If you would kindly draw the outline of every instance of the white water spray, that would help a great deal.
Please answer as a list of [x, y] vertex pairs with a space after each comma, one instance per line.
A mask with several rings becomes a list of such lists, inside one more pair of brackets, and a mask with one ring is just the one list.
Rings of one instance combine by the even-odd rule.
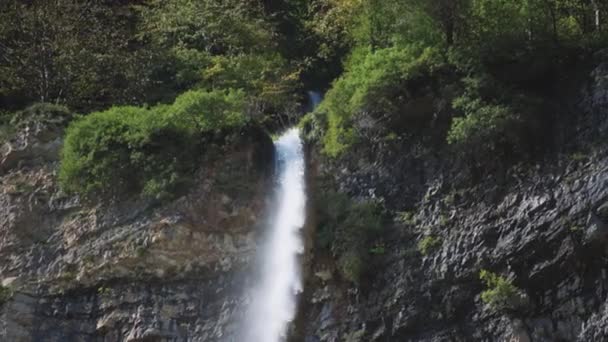
[[259, 285], [253, 290], [251, 306], [247, 315], [245, 327], [241, 342], [280, 342], [285, 340], [290, 322], [295, 318], [297, 295], [302, 291], [300, 263], [299, 258], [303, 251], [304, 247], [301, 234], [301, 230], [305, 222], [305, 201], [304, 160], [302, 143], [297, 129], [290, 129], [275, 142], [277, 156], [279, 180], [276, 207], [276, 211], [272, 213], [271, 227], [261, 251], [261, 277]]

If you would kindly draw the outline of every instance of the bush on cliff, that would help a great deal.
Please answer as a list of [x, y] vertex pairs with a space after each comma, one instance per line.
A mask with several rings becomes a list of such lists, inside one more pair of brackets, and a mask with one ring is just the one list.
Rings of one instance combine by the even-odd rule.
[[429, 235], [431, 236], [427, 236], [421, 240], [418, 244], [418, 249], [422, 255], [426, 256], [426, 255], [430, 254], [430, 252], [441, 246], [442, 242], [443, 242], [441, 238], [433, 235]]
[[320, 194], [316, 199], [318, 220], [317, 245], [322, 249], [329, 251], [337, 260], [337, 266], [342, 276], [347, 280], [357, 283], [369, 264], [370, 250], [373, 246], [373, 241], [382, 231], [382, 218], [381, 207], [375, 202], [353, 202], [346, 194], [329, 191]]
[[13, 295], [13, 291], [8, 287], [0, 285], [0, 306], [1, 306], [9, 300]]
[[0, 111], [0, 144], [4, 143], [6, 141], [10, 140], [14, 133], [14, 128], [11, 124], [11, 120], [14, 114], [15, 113], [13, 113], [9, 111]]
[[478, 98], [471, 98], [463, 95], [454, 101], [454, 108], [465, 113], [464, 116], [454, 118], [453, 122], [447, 136], [448, 143], [459, 147], [468, 153], [481, 154], [494, 153], [501, 145], [517, 143], [517, 139], [514, 128], [518, 123], [518, 116], [514, 114], [511, 108], [507, 105], [499, 104], [484, 103]]
[[493, 310], [497, 311], [506, 310], [513, 310], [521, 307], [526, 304], [526, 298], [516, 286], [509, 280], [495, 273], [485, 270], [481, 270], [479, 276], [487, 288], [481, 294], [481, 300]]
[[179, 96], [172, 105], [163, 105], [150, 108], [128, 107], [114, 107], [106, 111], [93, 113], [74, 122], [68, 128], [62, 152], [62, 160], [59, 177], [62, 186], [66, 191], [83, 195], [102, 195], [112, 197], [133, 193], [138, 193], [157, 198], [161, 198], [169, 195], [188, 183], [188, 179], [197, 167], [202, 151], [202, 135], [207, 132], [244, 125], [248, 119], [244, 116], [245, 106], [245, 97], [242, 91], [191, 91]]
[[[530, 148], [529, 143], [532, 136], [539, 136], [538, 132], [532, 132], [537, 124], [543, 117], [542, 102], [533, 96], [520, 94], [488, 75], [463, 78], [464, 88], [460, 96], [453, 101], [452, 105], [456, 115], [447, 133], [447, 142], [455, 147], [457, 151], [466, 156], [478, 161], [500, 158], [506, 160], [515, 155], [525, 155]], [[542, 148], [538, 143], [532, 148]]]
[[430, 48], [422, 49], [413, 45], [406, 47], [394, 47], [372, 51], [365, 49], [355, 51], [347, 64], [344, 75], [335, 81], [318, 110], [327, 116], [327, 129], [323, 140], [325, 153], [331, 156], [337, 156], [357, 139], [357, 132], [352, 121], [354, 115], [364, 112], [385, 115], [398, 114], [406, 116], [418, 113], [400, 113], [402, 105], [416, 90], [412, 83], [428, 76], [441, 65], [441, 58], [436, 49]]

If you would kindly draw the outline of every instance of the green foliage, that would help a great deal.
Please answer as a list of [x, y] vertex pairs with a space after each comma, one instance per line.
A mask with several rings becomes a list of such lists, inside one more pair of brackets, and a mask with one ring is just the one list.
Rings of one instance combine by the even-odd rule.
[[131, 7], [114, 1], [83, 3], [63, 0], [55, 1], [38, 0], [28, 1], [4, 1], [0, 6], [0, 36], [3, 57], [0, 61], [0, 103], [5, 102], [11, 106], [23, 106], [34, 101], [67, 103], [71, 109], [80, 110], [104, 107], [111, 103], [121, 103], [145, 100], [143, 91], [151, 85], [148, 68], [154, 61], [155, 51], [143, 49], [135, 40], [136, 33], [132, 24], [136, 19]]
[[345, 252], [339, 256], [337, 264], [342, 276], [349, 281], [354, 283], [358, 283], [360, 281], [361, 277], [365, 270], [365, 262], [359, 252], [352, 249], [350, 249]]
[[[534, 110], [534, 101], [525, 100], [518, 104], [520, 95], [505, 89], [519, 87], [523, 84], [531, 88], [548, 79], [547, 75], [556, 71], [567, 57], [582, 50], [597, 49], [605, 39], [608, 25], [595, 25], [595, 14], [608, 10], [608, 5], [598, 2], [562, 0], [550, 1], [537, 0], [523, 1], [467, 0], [390, 0], [386, 1], [316, 0], [312, 8], [316, 11], [311, 21], [315, 26], [314, 31], [321, 40], [320, 55], [327, 56], [338, 54], [347, 47], [351, 50], [344, 64], [345, 73], [334, 82], [318, 111], [327, 116], [323, 133], [323, 150], [330, 156], [337, 156], [363, 137], [370, 138], [360, 127], [381, 124], [392, 128], [398, 119], [414, 128], [417, 122], [407, 117], [414, 112], [426, 113], [422, 108], [407, 108], [413, 90], [424, 88], [424, 80], [431, 83], [433, 71], [441, 66], [441, 71], [450, 70], [471, 77], [490, 76], [490, 81], [481, 84], [474, 90], [465, 84], [466, 91], [454, 101], [454, 108], [462, 115], [454, 120], [448, 135], [449, 142], [472, 154], [491, 154], [517, 148], [530, 117], [528, 112]], [[501, 88], [491, 83], [505, 86], [504, 93], [487, 96], [481, 92]], [[441, 100], [452, 100], [453, 88], [446, 97], [434, 102], [441, 105]], [[446, 65], [441, 57], [445, 53], [451, 63]]]
[[61, 185], [66, 191], [78, 193], [86, 196], [94, 193], [107, 195], [111, 197], [132, 193], [140, 193], [147, 196], [159, 199], [165, 198], [187, 184], [189, 177], [198, 166], [203, 133], [218, 130], [243, 126], [248, 121], [244, 115], [245, 99], [241, 91], [190, 91], [177, 98], [173, 106], [162, 105], [148, 109], [135, 107], [114, 107], [106, 111], [94, 113], [72, 123], [68, 128], [62, 152], [62, 160], [59, 178]]
[[288, 104], [298, 80], [298, 72], [290, 67], [285, 59], [279, 54], [275, 52], [266, 52], [266, 53], [231, 56], [221, 56], [213, 57], [210, 64], [202, 71], [202, 79], [199, 85], [206, 88], [227, 88], [242, 89], [250, 95], [255, 96], [266, 105], [276, 108], [282, 108]]
[[35, 186], [31, 184], [24, 181], [20, 181], [15, 184], [15, 193], [22, 194], [27, 194], [31, 193], [35, 190]]
[[100, 286], [99, 288], [98, 286], [97, 292], [100, 296], [104, 296], [109, 295], [113, 292], [112, 291], [110, 288], [104, 286]]
[[433, 22], [433, 18], [420, 5], [416, 6], [413, 1], [393, 0], [368, 0], [364, 1], [350, 0], [316, 0], [311, 6], [315, 14], [308, 24], [322, 41], [319, 52], [322, 57], [326, 57], [347, 47], [354, 46], [366, 46], [374, 49], [389, 47], [396, 43], [402, 43], [406, 45], [412, 42], [421, 42], [428, 46], [438, 44], [442, 38], [440, 32]]
[[316, 244], [320, 248], [329, 251], [337, 258], [340, 272], [347, 280], [357, 283], [362, 275], [366, 270], [371, 251], [380, 252], [376, 245], [372, 244], [373, 240], [382, 232], [383, 222], [381, 210], [378, 204], [371, 202], [358, 203], [353, 201], [345, 194], [334, 192], [324, 192], [315, 199], [318, 223]]
[[441, 65], [441, 57], [435, 49], [421, 49], [414, 46], [410, 46], [406, 48], [390, 48], [373, 51], [362, 51], [352, 56], [344, 75], [338, 79], [327, 93], [325, 99], [318, 110], [326, 114], [328, 125], [324, 138], [324, 152], [331, 156], [337, 156], [356, 140], [358, 134], [352, 124], [352, 116], [361, 112], [384, 113], [395, 114], [399, 112], [404, 100], [409, 97], [411, 91], [408, 87], [408, 82], [427, 77], [437, 68]]
[[22, 108], [34, 101], [66, 103], [73, 110], [84, 112], [106, 108], [111, 104], [133, 104], [171, 102], [175, 95], [192, 88], [216, 88], [223, 84], [252, 91], [275, 107], [278, 94], [282, 105], [300, 71], [305, 71], [310, 78], [316, 68], [331, 76], [321, 77], [325, 83], [342, 70], [338, 65], [354, 49], [384, 50], [417, 44], [427, 48], [460, 50], [474, 64], [492, 65], [507, 62], [523, 62], [531, 54], [541, 55], [550, 49], [555, 57], [565, 50], [590, 50], [605, 46], [608, 32], [604, 14], [608, 11], [608, 3], [604, 1], [574, 0], [536, 0], [514, 1], [476, 0], [288, 0], [283, 1], [203, 0], [170, 0], [77, 2], [64, 0], [14, 0], [0, 3], [0, 36], [3, 57], [0, 61], [0, 105], [13, 109]]
[[307, 114], [300, 120], [299, 127], [301, 128], [304, 139], [309, 142], [319, 142], [323, 140], [324, 133], [327, 129], [327, 116], [320, 112], [316, 111]]
[[279, 39], [274, 19], [265, 12], [262, 3], [237, 0], [216, 1], [212, 0], [154, 0], [132, 3], [128, 2], [106, 1], [85, 4], [71, 1], [18, 0], [0, 3], [0, 39], [3, 53], [0, 62], [0, 107], [20, 108], [34, 101], [65, 103], [71, 108], [80, 112], [104, 109], [111, 105], [171, 102], [177, 94], [192, 88], [204, 89], [233, 88], [246, 90], [250, 96], [256, 96], [269, 107], [282, 106], [289, 102], [300, 70], [289, 63], [278, 48]]
[[569, 155], [569, 159], [574, 162], [582, 162], [587, 160], [588, 159], [588, 155], [583, 152], [579, 151], [578, 151]]
[[0, 306], [1, 306], [5, 303], [10, 300], [13, 295], [13, 291], [8, 287], [0, 285]]
[[522, 121], [520, 117], [512, 107], [495, 100], [485, 100], [483, 92], [489, 88], [479, 79], [466, 79], [467, 87], [464, 94], [454, 100], [453, 107], [464, 115], [454, 118], [447, 136], [448, 143], [459, 147], [461, 151], [471, 155], [486, 155], [497, 154], [507, 147], [516, 147], [520, 142]]
[[425, 237], [418, 243], [418, 248], [419, 252], [423, 255], [428, 255], [434, 250], [442, 245], [442, 239], [436, 236], [430, 235]]
[[440, 214], [439, 219], [439, 225], [443, 227], [447, 226], [448, 222], [449, 224], [449, 219], [446, 214]]
[[283, 108], [289, 104], [298, 80], [298, 69], [291, 66], [278, 50], [276, 33], [270, 19], [266, 17], [260, 4], [235, 0], [219, 1], [209, 0], [194, 1], [184, 0], [171, 0], [169, 1], [153, 1], [147, 6], [140, 7], [141, 23], [141, 36], [147, 40], [157, 49], [166, 52], [164, 57], [170, 73], [175, 74], [173, 87], [177, 89], [197, 88], [202, 89], [242, 89], [251, 97], [256, 97], [264, 108]]
[[522, 298], [520, 290], [509, 280], [492, 272], [485, 270], [481, 270], [479, 276], [487, 288], [481, 294], [481, 298], [483, 302], [490, 306], [493, 310], [498, 311], [508, 309], [514, 309], [522, 305]]
[[142, 258], [146, 256], [149, 252], [148, 248], [145, 246], [137, 246], [135, 250], [135, 254], [138, 258]]
[[398, 212], [396, 217], [397, 221], [398, 221], [404, 224], [411, 225], [415, 224], [414, 212], [410, 211], [401, 211], [403, 212]]
[[11, 123], [14, 113], [8, 111], [0, 111], [0, 144], [4, 143], [4, 142], [9, 140], [14, 135], [15, 131], [14, 127]]
[[214, 55], [224, 54], [237, 55], [243, 53], [260, 52], [277, 45], [273, 39], [273, 27], [263, 16], [262, 6], [258, 3], [250, 3], [238, 0], [215, 1], [209, 0], [192, 1], [188, 0], [171, 0], [167, 1], [153, 0], [146, 6], [140, 7], [142, 22], [142, 34], [147, 36], [155, 42], [158, 46], [173, 47], [181, 46], [190, 49], [209, 52]]
[[384, 245], [380, 244], [377, 244], [372, 248], [368, 251], [373, 255], [382, 255], [386, 253], [386, 249]]
[[515, 118], [509, 108], [503, 105], [485, 105], [476, 100], [463, 97], [457, 99], [453, 106], [457, 109], [464, 109], [466, 116], [455, 118], [447, 137], [449, 144], [465, 144], [468, 146], [475, 146], [480, 143], [487, 149], [491, 151], [495, 148], [495, 141], [502, 138], [508, 131], [509, 125]]

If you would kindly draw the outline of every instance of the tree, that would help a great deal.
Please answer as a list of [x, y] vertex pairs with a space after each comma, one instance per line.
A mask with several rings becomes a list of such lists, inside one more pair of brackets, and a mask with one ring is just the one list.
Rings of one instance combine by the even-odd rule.
[[464, 30], [464, 26], [466, 18], [466, 14], [469, 7], [470, 0], [408, 0], [410, 6], [420, 9], [434, 20], [437, 26], [442, 32], [447, 46], [452, 46], [456, 41], [458, 32]]
[[66, 103], [74, 109], [86, 111], [104, 106], [108, 103], [142, 102], [144, 96], [147, 66], [151, 61], [150, 56], [145, 54], [140, 45], [134, 38], [134, 28], [132, 24], [136, 19], [130, 7], [117, 1], [98, 2], [94, 1], [77, 2], [66, 0], [14, 0], [2, 2], [0, 6], [0, 98], [4, 98], [5, 103], [21, 97], [25, 102], [34, 101]]

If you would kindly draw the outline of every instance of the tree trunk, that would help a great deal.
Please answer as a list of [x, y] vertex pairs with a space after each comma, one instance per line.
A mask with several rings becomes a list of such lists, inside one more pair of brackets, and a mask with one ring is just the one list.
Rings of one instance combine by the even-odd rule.
[[444, 32], [446, 39], [446, 44], [451, 47], [454, 43], [455, 37], [456, 18], [457, 14], [458, 6], [457, 0], [445, 0], [440, 3], [439, 14], [442, 26], [443, 26]]
[[446, 26], [446, 42], [447, 46], [452, 46], [454, 42], [454, 23], [452, 19]]
[[553, 39], [556, 45], [560, 44], [559, 43], [559, 39], [557, 25], [557, 16], [556, 12], [555, 3], [554, 1], [548, 1], [547, 4], [551, 18], [553, 33]]
[[591, 2], [594, 12], [595, 26], [595, 30], [599, 32], [600, 30], [600, 10], [598, 5], [597, 0], [592, 0]]

